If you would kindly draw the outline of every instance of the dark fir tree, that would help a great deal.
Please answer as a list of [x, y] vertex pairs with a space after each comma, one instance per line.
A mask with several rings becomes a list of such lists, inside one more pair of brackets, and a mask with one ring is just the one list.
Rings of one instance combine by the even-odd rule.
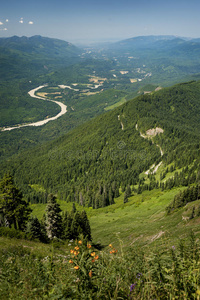
[[29, 205], [23, 198], [23, 196], [20, 190], [15, 186], [13, 178], [11, 175], [6, 174], [0, 183], [0, 213], [2, 217], [4, 225], [10, 227], [13, 225], [15, 229], [19, 229], [21, 230], [25, 229], [26, 224], [28, 220], [30, 214], [32, 210], [30, 209]]
[[87, 215], [85, 211], [82, 211], [80, 215], [81, 225], [81, 230], [84, 237], [86, 239], [90, 241], [92, 240], [91, 231], [90, 225]]
[[191, 214], [189, 218], [190, 220], [194, 218], [195, 216], [195, 206], [193, 206]]
[[73, 239], [77, 239], [78, 237], [82, 232], [80, 224], [80, 215], [78, 211], [76, 211], [73, 216], [73, 218], [71, 224], [71, 229], [70, 227], [71, 233], [71, 238]]
[[47, 235], [49, 239], [57, 238], [61, 238], [62, 234], [62, 221], [60, 205], [56, 202], [56, 197], [52, 194], [50, 194], [48, 198], [45, 217], [45, 223]]
[[42, 236], [41, 225], [37, 217], [35, 216], [31, 216], [30, 220], [28, 221], [26, 231], [30, 236], [31, 238], [35, 239], [39, 239], [40, 241], [42, 240]]
[[129, 197], [131, 196], [131, 189], [130, 185], [128, 185], [125, 191], [125, 192], [128, 198]]
[[126, 193], [124, 193], [124, 203], [127, 203], [128, 201], [128, 195], [127, 197]]
[[76, 206], [74, 202], [72, 205], [72, 213], [74, 214], [76, 211]]
[[75, 213], [71, 214], [66, 211], [64, 214], [63, 219], [63, 235], [64, 239], [65, 239], [69, 240], [73, 238], [72, 233], [71, 227], [74, 214]]
[[200, 215], [200, 205], [199, 205], [196, 212], [196, 216], [199, 217]]

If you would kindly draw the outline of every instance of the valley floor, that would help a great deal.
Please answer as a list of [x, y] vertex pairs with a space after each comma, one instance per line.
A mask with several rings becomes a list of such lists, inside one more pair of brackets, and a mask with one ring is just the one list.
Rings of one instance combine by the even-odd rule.
[[36, 122], [28, 124], [13, 126], [15, 127], [10, 127], [2, 129], [2, 131], [9, 131], [11, 130], [20, 128], [30, 126], [41, 126], [49, 122], [57, 119], [63, 115], [67, 112], [67, 106], [61, 102], [53, 100], [48, 99], [43, 97], [36, 96], [35, 93], [36, 92], [40, 89], [41, 89], [45, 86], [40, 86], [36, 88], [28, 92], [28, 93], [31, 97], [43, 100], [50, 101], [55, 103], [61, 107], [61, 111], [56, 116], [49, 118], [47, 118], [43, 120]]

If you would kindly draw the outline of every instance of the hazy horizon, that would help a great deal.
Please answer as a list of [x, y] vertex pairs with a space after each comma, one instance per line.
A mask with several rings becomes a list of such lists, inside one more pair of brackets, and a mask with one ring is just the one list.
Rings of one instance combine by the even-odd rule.
[[200, 2], [196, 0], [186, 1], [172, 1], [152, 0], [151, 2], [146, 0], [137, 1], [133, 0], [116, 1], [112, 0], [103, 0], [98, 3], [88, 0], [84, 2], [79, 0], [74, 0], [73, 2], [61, 0], [45, 0], [41, 1], [37, 0], [29, 2], [22, 0], [8, 0], [1, 4], [0, 19], [0, 37], [10, 37], [14, 35], [21, 36], [29, 36], [38, 35], [60, 39], [77, 44], [112, 42], [139, 36], [156, 35], [171, 35], [194, 38], [200, 37], [198, 29], [200, 26], [199, 12], [200, 6]]

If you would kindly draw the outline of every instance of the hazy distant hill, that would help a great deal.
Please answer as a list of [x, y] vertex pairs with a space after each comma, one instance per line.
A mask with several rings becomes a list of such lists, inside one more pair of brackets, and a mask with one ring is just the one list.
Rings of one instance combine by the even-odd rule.
[[70, 43], [60, 40], [38, 36], [28, 37], [23, 36], [23, 37], [14, 36], [9, 38], [0, 38], [0, 80], [3, 81], [23, 78], [27, 76], [32, 77], [39, 74], [46, 73], [50, 71], [58, 68], [62, 66], [66, 66], [78, 62], [80, 59], [79, 54], [80, 56], [81, 50]]
[[127, 48], [136, 49], [142, 49], [148, 47], [155, 47], [156, 43], [161, 41], [164, 43], [175, 39], [175, 37], [173, 36], [137, 36], [139, 37], [135, 37], [124, 40], [117, 42], [110, 46], [110, 48], [114, 47], [123, 49], [124, 48], [129, 49]]
[[43, 54], [51, 56], [60, 57], [58, 56], [67, 57], [74, 57], [80, 54], [81, 50], [75, 46], [68, 42], [61, 40], [52, 38], [44, 37], [37, 35], [35, 36], [29, 37], [23, 36], [21, 37], [15, 36], [8, 38], [0, 38], [0, 47], [3, 47], [20, 51], [31, 54]]
[[143, 36], [135, 37], [117, 42], [112, 44], [108, 47], [106, 48], [118, 51], [142, 51], [141, 55], [146, 54], [145, 50], [146, 51], [152, 50], [157, 51], [164, 51], [165, 55], [169, 50], [174, 51], [174, 49], [176, 54], [176, 50], [181, 49], [183, 53], [185, 51], [183, 50], [191, 49], [191, 51], [195, 51], [200, 49], [199, 48], [200, 39], [192, 39], [173, 36], [169, 36], [165, 35], [167, 36]]

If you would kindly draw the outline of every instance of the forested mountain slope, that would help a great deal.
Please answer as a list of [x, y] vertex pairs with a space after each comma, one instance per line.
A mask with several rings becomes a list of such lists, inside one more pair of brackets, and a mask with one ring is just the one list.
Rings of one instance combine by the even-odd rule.
[[[112, 204], [118, 193], [119, 187], [125, 187], [130, 184], [140, 189], [150, 189], [158, 187], [167, 188], [176, 184], [188, 184], [188, 180], [194, 183], [199, 165], [200, 99], [200, 81], [176, 85], [170, 88], [166, 88], [154, 93], [140, 96], [128, 102], [114, 110], [98, 117], [71, 131], [60, 138], [17, 157], [2, 163], [1, 174], [9, 170], [13, 174], [19, 186], [23, 189], [25, 194], [30, 196], [33, 191], [29, 185], [39, 185], [43, 191], [57, 193], [61, 198], [78, 202], [83, 205], [90, 206], [95, 208]], [[157, 164], [162, 161], [163, 166], [173, 165], [174, 170], [179, 170], [176, 175], [176, 181], [158, 181], [154, 175], [150, 176], [150, 181], [148, 185], [141, 179], [140, 174], [145, 171], [153, 164]], [[161, 133], [147, 138], [147, 130], [158, 127]], [[45, 201], [36, 197], [36, 202]]]
[[80, 60], [81, 50], [73, 45], [67, 42], [61, 40], [43, 37], [39, 36], [27, 37], [23, 36], [23, 37], [14, 36], [9, 38], [0, 38], [0, 82], [8, 80], [27, 78], [27, 76], [31, 79], [36, 75], [41, 74], [45, 74], [60, 67], [72, 64]]

